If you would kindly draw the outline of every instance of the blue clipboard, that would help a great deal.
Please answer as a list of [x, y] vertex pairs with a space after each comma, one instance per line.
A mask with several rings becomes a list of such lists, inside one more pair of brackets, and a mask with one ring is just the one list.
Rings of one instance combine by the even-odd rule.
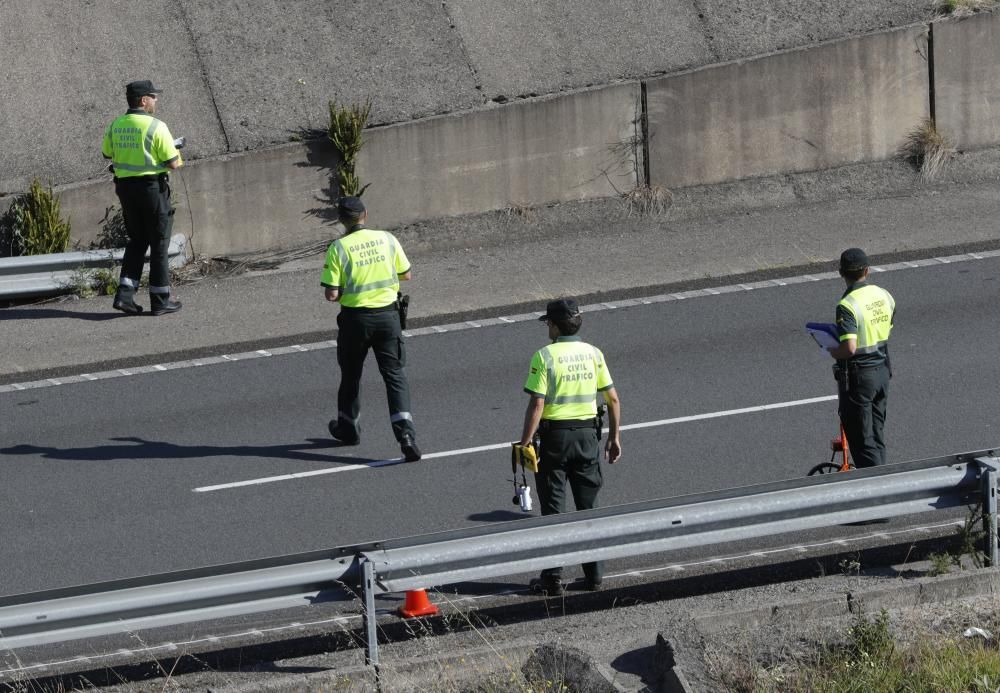
[[835, 324], [831, 323], [807, 322], [805, 326], [810, 335], [821, 348], [826, 349], [839, 346], [839, 337], [837, 328]]

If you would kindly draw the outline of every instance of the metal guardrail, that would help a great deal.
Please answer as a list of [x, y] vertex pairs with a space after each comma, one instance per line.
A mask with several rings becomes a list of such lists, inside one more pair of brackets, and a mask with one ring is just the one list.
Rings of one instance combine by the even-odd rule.
[[[79, 276], [80, 271], [111, 267], [121, 262], [125, 249], [110, 249], [0, 258], [0, 299], [30, 298], [64, 293], [72, 286]], [[190, 244], [183, 234], [175, 234], [171, 239], [168, 251], [170, 267], [182, 267], [190, 261]]]
[[416, 537], [123, 581], [0, 598], [0, 650], [18, 648], [314, 603], [318, 599], [354, 599], [350, 586], [359, 585], [363, 596], [369, 664], [378, 665], [373, 595], [531, 571], [550, 566], [627, 557], [969, 505], [980, 505], [984, 510], [987, 557], [992, 565], [998, 563], [996, 482], [1000, 461], [992, 449], [839, 474], [832, 474], [675, 498], [451, 531]]

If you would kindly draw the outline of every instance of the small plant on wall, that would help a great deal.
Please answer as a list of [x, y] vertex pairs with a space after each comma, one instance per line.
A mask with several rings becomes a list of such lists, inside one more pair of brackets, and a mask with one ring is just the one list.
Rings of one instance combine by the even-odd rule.
[[371, 100], [367, 98], [364, 103], [340, 104], [334, 100], [329, 102], [329, 137], [341, 158], [337, 168], [337, 182], [340, 196], [361, 196], [370, 184], [362, 185], [356, 171], [357, 157], [364, 143], [363, 131], [368, 121], [372, 105]]
[[65, 252], [69, 244], [71, 228], [70, 220], [62, 217], [59, 198], [53, 191], [51, 184], [45, 189], [36, 177], [32, 182], [29, 191], [15, 199], [0, 225], [0, 248], [2, 254], [11, 256], [34, 255]]

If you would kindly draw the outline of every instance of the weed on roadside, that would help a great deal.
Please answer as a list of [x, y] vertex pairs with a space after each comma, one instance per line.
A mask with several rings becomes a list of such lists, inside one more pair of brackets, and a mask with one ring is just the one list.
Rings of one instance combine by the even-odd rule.
[[955, 151], [948, 140], [938, 129], [933, 120], [928, 118], [909, 134], [898, 152], [899, 157], [917, 169], [924, 181], [931, 181], [936, 178]]
[[621, 195], [626, 214], [629, 218], [634, 214], [645, 216], [660, 216], [666, 213], [673, 204], [673, 193], [668, 189], [659, 185], [639, 185]]
[[1000, 0], [938, 0], [936, 7], [937, 14], [954, 16], [958, 17], [971, 15], [983, 11], [989, 10], [1000, 6]]

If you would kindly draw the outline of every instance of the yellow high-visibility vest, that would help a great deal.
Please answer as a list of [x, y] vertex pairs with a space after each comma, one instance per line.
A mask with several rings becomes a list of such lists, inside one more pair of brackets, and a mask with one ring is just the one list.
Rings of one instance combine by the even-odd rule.
[[399, 284], [398, 275], [404, 274], [410, 270], [409, 262], [401, 246], [392, 234], [383, 230], [367, 229], [362, 227], [347, 234], [330, 245], [324, 265], [322, 285], [340, 290], [339, 302], [344, 306], [355, 308], [378, 308], [387, 306], [396, 301]]
[[856, 341], [855, 354], [865, 354], [874, 352], [887, 343], [891, 332], [895, 305], [894, 300], [889, 292], [874, 285], [865, 284], [841, 298], [839, 305], [845, 308], [854, 316], [857, 327], [856, 333], [840, 334], [840, 342], [853, 337]]
[[111, 160], [116, 178], [125, 178], [160, 174], [168, 170], [166, 164], [180, 158], [180, 154], [174, 143], [174, 139], [165, 123], [144, 112], [131, 110], [114, 120], [105, 132], [102, 147], [104, 157]]
[[580, 420], [594, 418], [597, 414], [596, 394], [614, 386], [602, 352], [597, 348], [583, 341], [577, 336], [559, 336], [556, 341], [535, 353], [531, 362], [529, 375], [524, 387], [527, 393], [545, 397], [542, 418], [548, 420]]

